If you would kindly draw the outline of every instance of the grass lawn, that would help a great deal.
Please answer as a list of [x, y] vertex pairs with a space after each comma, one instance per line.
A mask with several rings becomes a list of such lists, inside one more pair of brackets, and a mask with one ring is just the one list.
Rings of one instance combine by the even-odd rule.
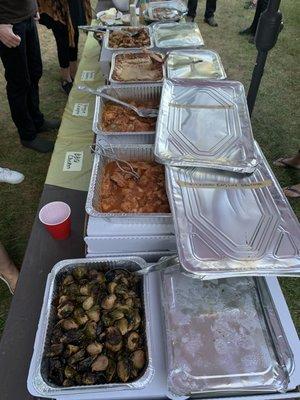
[[[299, 50], [300, 2], [292, 0], [283, 0], [282, 11], [284, 15], [285, 27], [280, 36], [276, 47], [269, 55], [262, 83], [252, 119], [254, 135], [261, 146], [269, 162], [281, 156], [294, 154], [300, 147], [299, 128], [299, 101], [300, 95], [298, 82], [300, 77], [299, 70]], [[38, 154], [20, 146], [17, 134], [11, 119], [5, 93], [5, 84], [2, 65], [0, 65], [0, 91], [1, 95], [0, 108], [0, 165], [12, 168], [23, 172], [27, 178], [22, 184], [14, 186], [0, 183], [0, 239], [17, 265], [21, 265], [48, 167], [50, 156]], [[219, 0], [216, 16], [219, 28], [212, 28], [202, 23], [205, 0], [199, 0], [199, 24], [207, 47], [215, 50], [220, 54], [229, 79], [241, 81], [248, 88], [256, 56], [256, 48], [248, 43], [247, 39], [237, 34], [240, 29], [249, 25], [255, 12], [244, 8], [243, 0]], [[45, 27], [40, 27], [40, 38], [44, 64], [44, 74], [40, 84], [41, 108], [48, 118], [62, 115], [67, 96], [60, 91], [56, 51], [52, 34]], [[286, 278], [280, 281], [296, 326], [300, 332], [300, 279]], [[273, 167], [282, 187], [300, 182], [300, 174], [296, 171]], [[11, 297], [4, 284], [0, 283], [0, 335], [4, 325]], [[300, 215], [300, 200], [295, 200], [290, 203], [299, 218]]]

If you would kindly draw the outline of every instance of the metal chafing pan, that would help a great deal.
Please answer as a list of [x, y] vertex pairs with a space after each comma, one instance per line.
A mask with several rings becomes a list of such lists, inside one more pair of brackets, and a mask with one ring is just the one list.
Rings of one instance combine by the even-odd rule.
[[39, 336], [36, 336], [32, 361], [31, 372], [32, 385], [37, 393], [43, 397], [56, 397], [66, 395], [76, 395], [115, 390], [127, 390], [142, 389], [151, 382], [154, 372], [152, 365], [150, 335], [150, 330], [149, 295], [148, 280], [147, 276], [142, 278], [142, 296], [144, 308], [145, 333], [147, 346], [148, 362], [146, 367], [142, 376], [135, 381], [128, 383], [116, 383], [97, 385], [91, 385], [68, 387], [58, 387], [48, 382], [46, 372], [44, 354], [50, 339], [49, 335], [54, 321], [54, 309], [53, 302], [57, 293], [59, 279], [77, 266], [82, 266], [88, 269], [100, 269], [103, 265], [111, 269], [122, 268], [133, 272], [143, 268], [147, 265], [143, 259], [136, 257], [117, 257], [90, 259], [74, 259], [61, 261], [54, 266], [51, 272], [48, 276], [42, 309], [39, 324]]
[[256, 155], [260, 163], [254, 173], [250, 175], [245, 175], [213, 170], [202, 168], [189, 168], [167, 167], [166, 172], [168, 195], [173, 216], [179, 256], [182, 266], [186, 271], [203, 279], [213, 279], [223, 277], [252, 275], [253, 276], [269, 275], [300, 276], [300, 225], [259, 147], [256, 143]]
[[[86, 202], [86, 212], [93, 217], [100, 217], [109, 219], [111, 222], [120, 223], [167, 223], [172, 224], [172, 217], [171, 213], [105, 213], [97, 210], [97, 204], [99, 203], [101, 186], [105, 165], [113, 160], [102, 155], [96, 153], [94, 159], [92, 174]], [[110, 149], [118, 159], [128, 161], [154, 161], [153, 149], [153, 145], [130, 145], [126, 146], [111, 146]]]
[[264, 278], [234, 278], [203, 282], [196, 280], [181, 273], [179, 267], [172, 267], [161, 274], [161, 293], [165, 325], [168, 389], [176, 396], [191, 396], [196, 398], [245, 395], [270, 392], [285, 392], [288, 386], [289, 378], [294, 368], [294, 358], [275, 310]]
[[[154, 43], [153, 38], [151, 32], [151, 28], [146, 26], [140, 27], [133, 27], [130, 26], [126, 27], [113, 27], [107, 30], [105, 34], [104, 41], [104, 45], [106, 49], [113, 51], [121, 51], [136, 50], [140, 50], [143, 48], [147, 49], [151, 49], [154, 47]], [[147, 31], [149, 36], [150, 43], [148, 46], [136, 47], [129, 47], [125, 48], [119, 47], [110, 47], [109, 44], [109, 36], [111, 31], [121, 31], [125, 29], [127, 30], [130, 29], [134, 31], [143, 29]]]
[[[104, 92], [104, 93], [121, 100], [135, 100], [141, 102], [151, 100], [157, 101], [159, 106], [162, 87], [162, 84], [141, 84], [121, 85], [116, 86], [111, 85], [107, 86], [103, 86], [100, 90]], [[124, 132], [115, 132], [105, 131], [101, 129], [103, 107], [107, 100], [97, 96], [96, 98], [93, 125], [93, 131], [97, 134], [109, 139], [113, 136], [117, 140], [127, 141], [133, 138], [137, 144], [146, 140], [150, 143], [154, 143], [155, 131], [139, 132], [132, 132], [128, 131]]]
[[211, 80], [216, 79], [226, 79], [226, 74], [219, 55], [214, 51], [206, 49], [183, 49], [181, 50], [175, 50], [168, 53], [166, 65], [167, 78], [179, 80], [180, 79], [207, 79]]
[[[161, 83], [163, 82], [166, 75], [164, 63], [162, 63], [162, 79], [154, 81], [149, 80], [129, 81], [121, 81], [113, 79], [113, 74], [117, 57], [120, 55], [127, 54], [145, 54], [140, 50], [126, 50], [128, 51], [123, 51], [117, 52], [112, 55], [111, 66], [109, 77], [109, 81], [113, 84], [119, 85], [120, 84], [125, 84], [152, 83]], [[164, 59], [164, 55], [158, 51], [154, 51], [154, 53], [160, 55]]]

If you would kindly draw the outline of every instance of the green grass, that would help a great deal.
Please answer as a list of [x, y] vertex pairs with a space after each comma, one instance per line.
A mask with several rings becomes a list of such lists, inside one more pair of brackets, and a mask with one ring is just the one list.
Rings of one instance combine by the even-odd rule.
[[[285, 26], [274, 49], [270, 52], [252, 120], [254, 134], [270, 163], [277, 157], [294, 154], [300, 146], [299, 133], [299, 77], [299, 45], [300, 3], [293, 0], [283, 0], [282, 4]], [[24, 173], [26, 178], [22, 184], [15, 186], [0, 183], [0, 238], [16, 264], [20, 266], [24, 254], [41, 193], [50, 159], [50, 155], [41, 155], [20, 147], [16, 131], [11, 121], [7, 102], [5, 96], [5, 85], [2, 66], [0, 66], [0, 92], [2, 96], [0, 114], [0, 165], [16, 169]], [[204, 0], [199, 3], [199, 24], [207, 47], [216, 50], [220, 55], [229, 78], [240, 81], [248, 88], [257, 52], [254, 46], [249, 44], [246, 39], [237, 34], [240, 29], [249, 25], [255, 12], [243, 9], [243, 0], [231, 0], [219, 1], [216, 17], [220, 27], [212, 28], [202, 23]], [[41, 108], [48, 117], [56, 117], [62, 114], [67, 97], [60, 91], [57, 60], [53, 37], [45, 28], [40, 28], [40, 38], [44, 64], [44, 73], [41, 83]], [[285, 278], [280, 281], [296, 326], [300, 332], [300, 279]], [[274, 167], [274, 172], [282, 186], [298, 183], [300, 178], [296, 171]], [[5, 286], [0, 282], [0, 333], [3, 328], [11, 297]], [[291, 204], [298, 217], [300, 216], [300, 200], [292, 200]]]

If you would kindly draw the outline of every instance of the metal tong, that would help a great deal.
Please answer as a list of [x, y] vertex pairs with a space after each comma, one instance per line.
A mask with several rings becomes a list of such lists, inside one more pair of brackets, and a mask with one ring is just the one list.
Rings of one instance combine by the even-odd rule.
[[133, 105], [127, 103], [114, 97], [112, 97], [106, 94], [101, 91], [93, 89], [83, 85], [77, 86], [78, 90], [87, 92], [101, 97], [123, 106], [132, 110], [138, 115], [143, 118], [153, 118], [157, 117], [158, 113], [158, 109], [151, 108], [137, 107]]
[[109, 27], [96, 25], [95, 26], [87, 25], [81, 25], [83, 26], [78, 26], [78, 29], [82, 30], [86, 32], [96, 32], [94, 33], [101, 32], [106, 32], [107, 29], [109, 29]]

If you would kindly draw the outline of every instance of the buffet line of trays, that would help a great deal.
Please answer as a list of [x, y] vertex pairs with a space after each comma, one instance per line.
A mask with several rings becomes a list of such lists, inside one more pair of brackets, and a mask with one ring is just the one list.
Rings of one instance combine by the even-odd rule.
[[[111, 69], [111, 85], [100, 88], [96, 99], [93, 129], [97, 137], [94, 149], [94, 161], [86, 205], [88, 218], [86, 243], [100, 240], [91, 252], [98, 257], [63, 261], [55, 265], [48, 278], [28, 379], [28, 390], [35, 396], [68, 400], [167, 398], [177, 400], [192, 398], [254, 397], [275, 399], [299, 385], [299, 356], [292, 344], [289, 315], [279, 315], [280, 290], [273, 293], [264, 275], [297, 276], [300, 271], [299, 249], [300, 231], [298, 222], [258, 144], [254, 140], [243, 85], [238, 82], [227, 80], [220, 58], [215, 52], [203, 49], [182, 49], [169, 52], [168, 56], [149, 53], [153, 44], [157, 47], [160, 33], [166, 41], [173, 41], [171, 32], [165, 23], [149, 41], [149, 50], [142, 52], [137, 62], [137, 52], [118, 52], [113, 55]], [[135, 111], [102, 97], [102, 93], [140, 108], [159, 108], [158, 117], [140, 117]], [[141, 77], [138, 65], [142, 64], [158, 81], [132, 81], [134, 76]], [[108, 32], [105, 43], [106, 47], [123, 46], [122, 35], [111, 38]], [[163, 267], [160, 273], [144, 273], [155, 266]], [[183, 24], [185, 37], [189, 40], [188, 25], [197, 30], [192, 24]], [[152, 258], [160, 263], [150, 264], [145, 261]], [[294, 391], [290, 398], [297, 398]]]

